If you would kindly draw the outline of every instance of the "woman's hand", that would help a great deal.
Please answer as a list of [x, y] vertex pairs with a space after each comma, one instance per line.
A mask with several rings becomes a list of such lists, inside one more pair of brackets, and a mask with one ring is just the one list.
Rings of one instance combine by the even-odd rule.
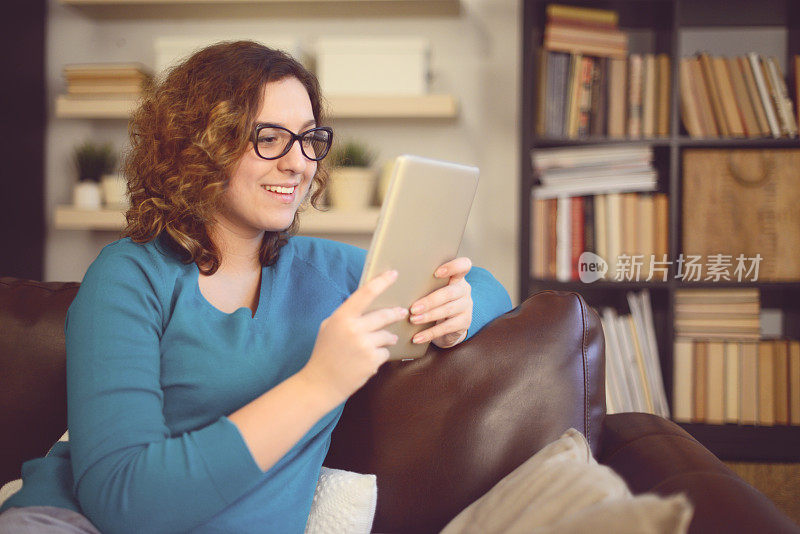
[[416, 324], [436, 322], [436, 325], [420, 332], [413, 339], [413, 343], [423, 343], [429, 341], [441, 348], [446, 348], [454, 346], [464, 340], [472, 319], [473, 302], [471, 296], [471, 287], [465, 279], [466, 274], [470, 271], [472, 265], [471, 260], [465, 257], [460, 257], [444, 264], [438, 268], [434, 274], [438, 278], [449, 278], [448, 284], [444, 287], [439, 289], [420, 299], [412, 305], [410, 321]]
[[313, 351], [309, 361], [301, 371], [305, 377], [328, 393], [335, 406], [343, 402], [368, 381], [389, 357], [389, 351], [386, 347], [397, 343], [397, 336], [385, 330], [386, 326], [405, 318], [409, 312], [403, 307], [389, 308], [364, 313], [373, 300], [394, 283], [397, 277], [396, 271], [388, 271], [372, 279], [357, 290], [328, 317], [322, 321]]

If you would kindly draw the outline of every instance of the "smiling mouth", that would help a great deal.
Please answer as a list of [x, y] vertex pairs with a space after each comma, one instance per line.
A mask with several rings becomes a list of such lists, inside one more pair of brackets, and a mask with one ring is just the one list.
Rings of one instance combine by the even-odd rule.
[[281, 194], [292, 194], [296, 191], [296, 186], [287, 187], [267, 185], [260, 186], [267, 191], [269, 191]]

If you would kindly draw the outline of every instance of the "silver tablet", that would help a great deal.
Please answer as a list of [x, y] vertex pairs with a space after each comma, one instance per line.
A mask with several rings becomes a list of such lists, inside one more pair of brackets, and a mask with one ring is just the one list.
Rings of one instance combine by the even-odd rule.
[[[390, 269], [396, 269], [399, 274], [397, 281], [374, 301], [368, 311], [397, 306], [408, 308], [418, 299], [447, 284], [447, 279], [434, 278], [434, 272], [440, 265], [456, 258], [477, 187], [479, 168], [403, 154], [394, 165], [391, 179], [367, 256], [359, 285]], [[416, 325], [405, 319], [386, 328], [399, 337], [398, 344], [389, 347], [392, 360], [417, 358], [425, 354], [428, 344], [415, 344], [410, 341], [416, 333], [430, 327], [432, 323]]]

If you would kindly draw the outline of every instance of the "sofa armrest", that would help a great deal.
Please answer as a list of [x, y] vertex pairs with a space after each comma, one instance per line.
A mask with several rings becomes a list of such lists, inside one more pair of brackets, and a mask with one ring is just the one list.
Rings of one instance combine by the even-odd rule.
[[469, 340], [445, 351], [432, 346], [424, 357], [411, 362], [390, 362], [349, 400], [333, 436], [326, 466], [377, 475], [378, 499], [374, 530], [381, 532], [438, 532], [458, 513], [522, 463], [572, 426], [586, 435], [594, 451], [598, 445], [604, 412], [604, 337], [598, 317], [576, 293], [546, 292], [536, 294], [513, 310], [495, 319]]
[[799, 533], [800, 529], [765, 496], [743, 480], [689, 434], [673, 422], [657, 416], [643, 413], [625, 413], [605, 416], [600, 449], [596, 459], [621, 474], [634, 494], [648, 492], [666, 495], [682, 492], [690, 499], [695, 509], [689, 532], [694, 533], [719, 532], [750, 532]]

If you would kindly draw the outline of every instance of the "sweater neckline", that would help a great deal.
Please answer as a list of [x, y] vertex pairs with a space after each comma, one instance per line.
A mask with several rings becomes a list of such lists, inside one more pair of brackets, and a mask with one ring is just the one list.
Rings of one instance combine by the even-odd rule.
[[262, 316], [265, 305], [266, 268], [262, 266], [260, 282], [258, 291], [259, 295], [258, 305], [254, 314], [248, 306], [242, 306], [230, 313], [222, 311], [210, 302], [202, 293], [199, 286], [200, 271], [196, 263], [192, 263], [194, 292], [196, 297], [206, 309], [219, 316], [229, 318], [237, 316], [242, 316], [249, 320], [254, 321]]

